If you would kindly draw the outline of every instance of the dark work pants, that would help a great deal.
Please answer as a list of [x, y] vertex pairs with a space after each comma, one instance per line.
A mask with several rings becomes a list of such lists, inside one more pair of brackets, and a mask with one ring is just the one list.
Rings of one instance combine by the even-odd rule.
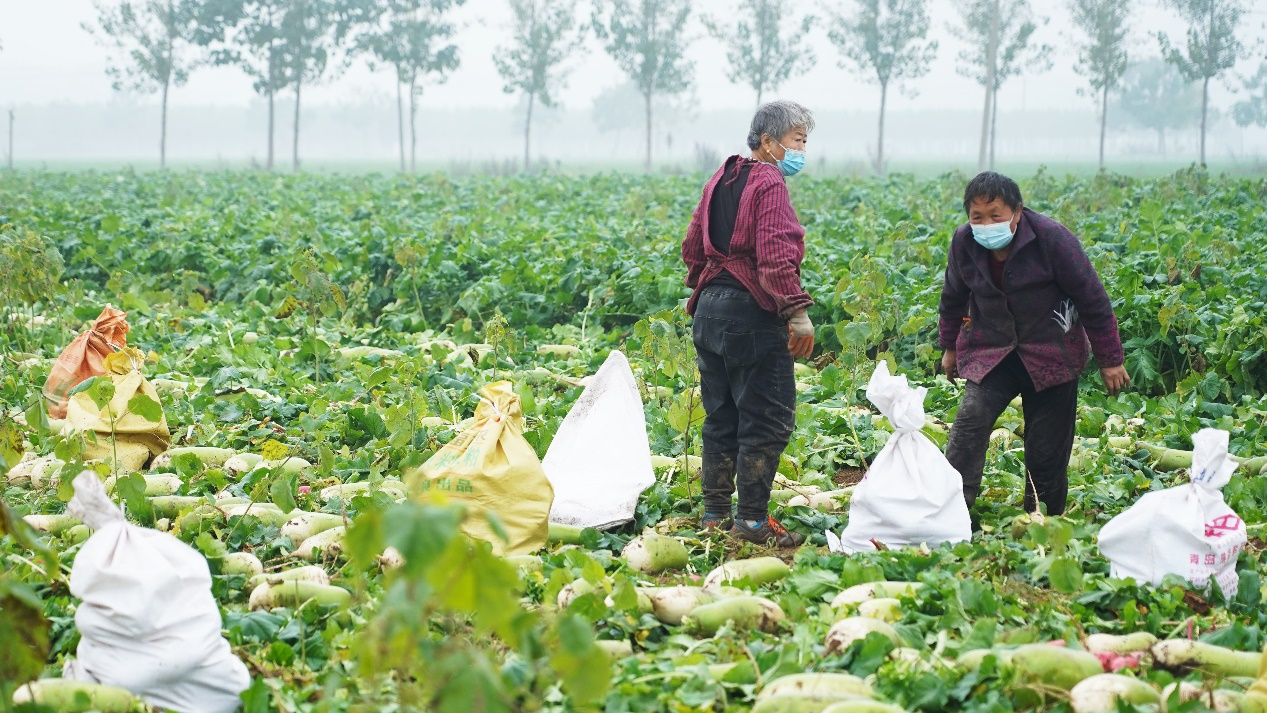
[[709, 285], [701, 295], [694, 317], [693, 336], [701, 377], [701, 393], [706, 415], [703, 427], [702, 475], [706, 514], [730, 515], [732, 497], [738, 485], [738, 517], [747, 520], [764, 520], [768, 515], [769, 497], [781, 455], [789, 441], [795, 425], [796, 396], [793, 358], [788, 349], [788, 322], [760, 308], [753, 297], [744, 289]]
[[1065, 511], [1068, 491], [1068, 469], [1075, 432], [1078, 380], [1035, 392], [1034, 384], [1018, 354], [1013, 352], [988, 374], [979, 385], [968, 381], [964, 397], [950, 431], [946, 457], [963, 477], [965, 502], [971, 507], [980, 491], [989, 439], [997, 420], [1015, 397], [1020, 395], [1023, 403], [1026, 474], [1024, 506], [1027, 512], [1034, 511], [1039, 500], [1046, 506], [1048, 515], [1060, 515]]

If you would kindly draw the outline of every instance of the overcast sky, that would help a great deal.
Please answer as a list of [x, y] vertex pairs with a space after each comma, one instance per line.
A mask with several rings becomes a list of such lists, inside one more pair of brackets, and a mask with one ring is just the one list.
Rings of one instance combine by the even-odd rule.
[[[103, 71], [108, 54], [79, 26], [94, 19], [93, 0], [0, 0], [0, 105], [99, 102], [117, 99]], [[509, 20], [505, 0], [469, 0], [456, 15], [464, 27], [456, 41], [461, 49], [461, 67], [446, 84], [428, 89], [423, 102], [447, 107], [504, 107], [516, 101], [504, 93], [491, 57], [495, 48], [506, 40]], [[1055, 46], [1053, 70], [1010, 82], [1000, 95], [1000, 109], [1067, 108], [1090, 105], [1077, 91], [1083, 84], [1072, 66], [1071, 32], [1065, 0], [1033, 0], [1033, 6], [1051, 21], [1036, 33], [1042, 42]], [[939, 58], [930, 74], [912, 85], [918, 96], [890, 95], [892, 111], [979, 107], [982, 89], [956, 73], [957, 55], [969, 43], [981, 40], [956, 31], [956, 0], [932, 0], [933, 36], [940, 42]], [[879, 95], [876, 87], [867, 83], [855, 70], [839, 68], [839, 55], [819, 23], [810, 37], [819, 61], [811, 72], [790, 82], [777, 94], [823, 109], [873, 108]], [[689, 51], [696, 64], [696, 95], [702, 108], [739, 108], [753, 105], [752, 91], [727, 81], [724, 46], [706, 35], [695, 19], [691, 28], [698, 38]], [[254, 98], [250, 84], [240, 73], [227, 67], [198, 70], [187, 84], [172, 94], [175, 105], [245, 105]], [[586, 56], [576, 61], [562, 100], [565, 108], [588, 110], [597, 93], [624, 80], [621, 72], [591, 39]], [[387, 74], [375, 75], [359, 64], [342, 77], [304, 93], [308, 106], [395, 96]], [[1162, 0], [1136, 0], [1134, 55], [1157, 56], [1158, 52], [1153, 33], [1161, 29], [1180, 36], [1183, 28], [1177, 17], [1163, 6]], [[1242, 30], [1243, 39], [1252, 41], [1264, 36], [1267, 0], [1251, 0], [1253, 9]], [[739, 0], [696, 0], [696, 17], [702, 12], [721, 17], [732, 16]], [[803, 0], [804, 9], [821, 15], [826, 0]], [[1229, 92], [1220, 85], [1213, 96], [1216, 107], [1229, 101]], [[1257, 64], [1257, 58], [1243, 62], [1239, 69], [1248, 74]], [[829, 0], [831, 5], [846, 6], [845, 0]]]

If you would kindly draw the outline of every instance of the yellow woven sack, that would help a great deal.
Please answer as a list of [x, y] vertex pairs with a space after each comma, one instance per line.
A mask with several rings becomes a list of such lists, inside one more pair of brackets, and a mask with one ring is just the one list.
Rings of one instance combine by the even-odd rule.
[[72, 395], [67, 408], [67, 423], [69, 428], [76, 431], [95, 433], [96, 442], [89, 436], [84, 458], [94, 460], [101, 460], [111, 464], [116, 472], [132, 472], [142, 469], [152, 456], [166, 451], [170, 442], [170, 434], [164, 415], [155, 423], [139, 414], [130, 412], [127, 404], [140, 392], [157, 403], [161, 403], [157, 392], [139, 370], [144, 357], [136, 350], [126, 348], [105, 357], [106, 374], [95, 378], [110, 378], [114, 385], [116, 392], [104, 409], [99, 409], [87, 391]]
[[[548, 517], [553, 501], [553, 490], [535, 452], [522, 435], [523, 419], [521, 404], [510, 382], [502, 381], [485, 386], [472, 424], [406, 478], [414, 498], [424, 498], [438, 492], [467, 507], [470, 514], [462, 530], [470, 537], [490, 542], [495, 552], [504, 556], [527, 554], [545, 547], [548, 530]], [[505, 543], [494, 532], [484, 514], [490, 511], [496, 513], [510, 539]]]

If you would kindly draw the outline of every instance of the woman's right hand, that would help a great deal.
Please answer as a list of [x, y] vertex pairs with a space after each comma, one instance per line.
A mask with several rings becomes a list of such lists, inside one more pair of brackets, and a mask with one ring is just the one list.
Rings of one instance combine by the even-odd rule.
[[957, 365], [957, 352], [953, 350], [949, 350], [943, 353], [942, 363], [942, 367], [946, 375], [953, 382], [957, 382], [959, 375]]

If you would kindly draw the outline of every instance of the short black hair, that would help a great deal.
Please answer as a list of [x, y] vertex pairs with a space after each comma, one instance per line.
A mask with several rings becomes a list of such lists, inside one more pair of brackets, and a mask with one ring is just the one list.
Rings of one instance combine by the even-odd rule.
[[965, 213], [970, 213], [972, 203], [982, 198], [987, 203], [1000, 197], [1008, 207], [1015, 210], [1022, 205], [1022, 196], [1019, 186], [1014, 180], [994, 171], [986, 171], [977, 175], [967, 186], [964, 196], [964, 205]]

